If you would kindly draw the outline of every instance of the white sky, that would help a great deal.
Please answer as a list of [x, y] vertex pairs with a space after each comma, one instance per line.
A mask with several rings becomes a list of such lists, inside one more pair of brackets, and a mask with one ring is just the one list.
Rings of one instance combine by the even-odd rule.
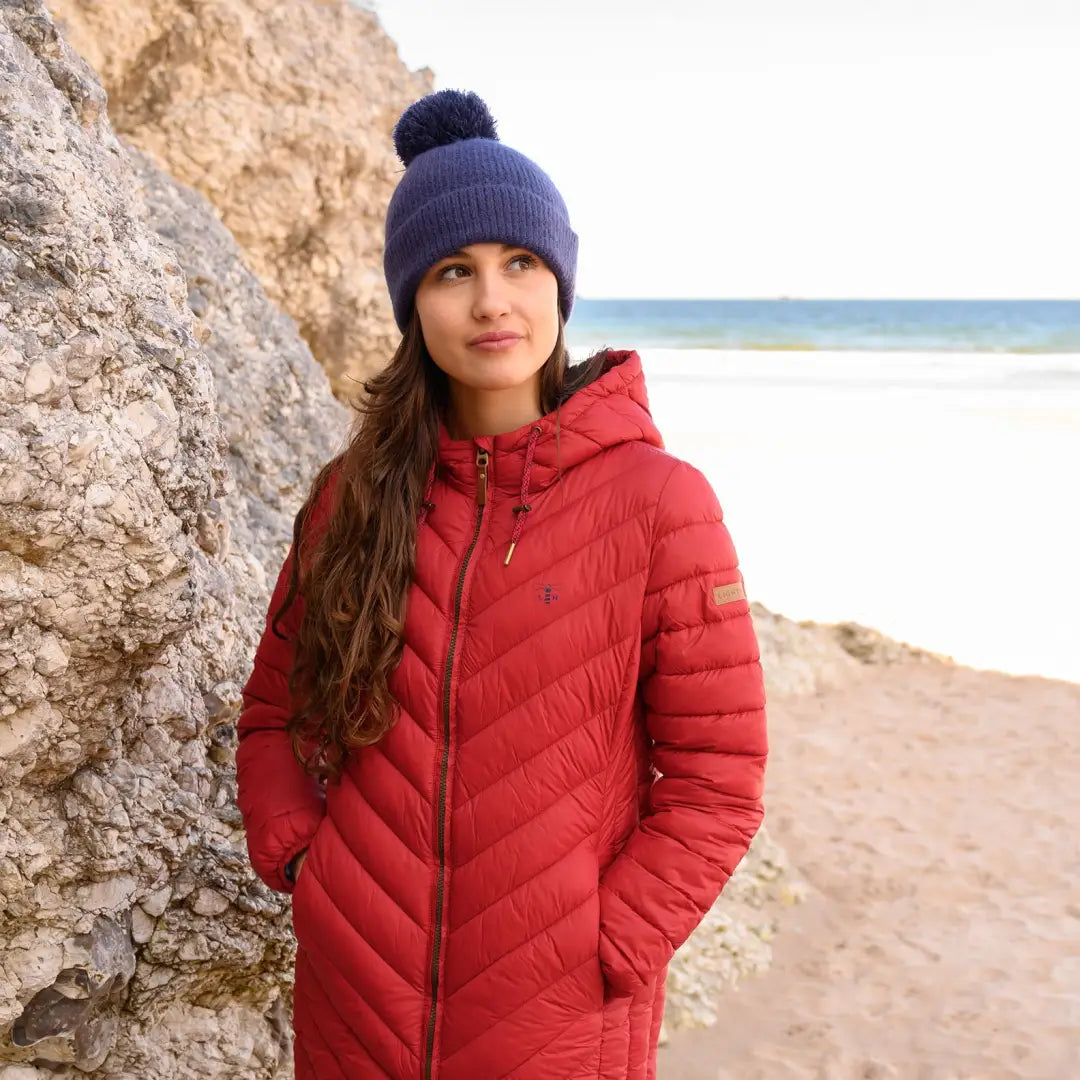
[[437, 88], [473, 89], [490, 105], [501, 140], [535, 160], [560, 187], [580, 240], [577, 292], [584, 297], [1080, 297], [1080, 0], [589, 0], [374, 0], [373, 7], [409, 68], [432, 67]]

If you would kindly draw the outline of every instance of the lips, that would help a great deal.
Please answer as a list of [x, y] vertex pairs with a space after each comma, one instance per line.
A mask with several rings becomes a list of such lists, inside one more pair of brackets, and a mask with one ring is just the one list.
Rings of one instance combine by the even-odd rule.
[[471, 340], [468, 344], [472, 345], [509, 340], [517, 340], [522, 336], [512, 332], [503, 332], [491, 332], [483, 334]]

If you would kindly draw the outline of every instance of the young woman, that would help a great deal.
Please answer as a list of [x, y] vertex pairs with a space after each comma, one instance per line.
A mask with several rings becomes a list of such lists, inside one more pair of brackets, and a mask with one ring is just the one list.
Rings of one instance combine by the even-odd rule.
[[298, 516], [245, 693], [237, 758], [239, 797], [253, 869], [271, 888], [293, 893], [295, 1066], [298, 1080], [645, 1080], [654, 1076], [666, 965], [718, 896], [760, 824], [767, 741], [759, 653], [736, 556], [714, 492], [699, 470], [667, 453], [650, 413], [639, 354], [604, 349], [579, 366], [569, 366], [562, 333], [573, 303], [577, 245], [563, 200], [543, 170], [499, 141], [488, 109], [475, 94], [447, 90], [423, 98], [402, 114], [393, 137], [405, 169], [387, 215], [384, 269], [402, 341], [389, 365], [367, 383], [348, 448], [321, 469]]

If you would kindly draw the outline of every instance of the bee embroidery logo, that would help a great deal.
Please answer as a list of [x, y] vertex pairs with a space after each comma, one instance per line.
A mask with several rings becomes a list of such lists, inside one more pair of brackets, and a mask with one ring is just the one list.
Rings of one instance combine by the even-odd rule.
[[542, 584], [537, 591], [537, 599], [543, 603], [550, 604], [558, 599], [557, 587], [552, 584]]

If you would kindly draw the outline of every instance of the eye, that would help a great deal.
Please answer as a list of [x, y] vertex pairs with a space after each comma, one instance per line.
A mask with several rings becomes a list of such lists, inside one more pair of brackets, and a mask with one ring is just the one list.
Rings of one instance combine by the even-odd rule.
[[[437, 280], [453, 281], [460, 280], [458, 277], [451, 277], [447, 276], [450, 271], [455, 270], [462, 270], [468, 273], [469, 269], [466, 265], [458, 263], [459, 264], [449, 264], [438, 271], [436, 275]], [[538, 261], [533, 255], [523, 253], [512, 256], [507, 265], [517, 262], [523, 261], [528, 269], [537, 265]]]

